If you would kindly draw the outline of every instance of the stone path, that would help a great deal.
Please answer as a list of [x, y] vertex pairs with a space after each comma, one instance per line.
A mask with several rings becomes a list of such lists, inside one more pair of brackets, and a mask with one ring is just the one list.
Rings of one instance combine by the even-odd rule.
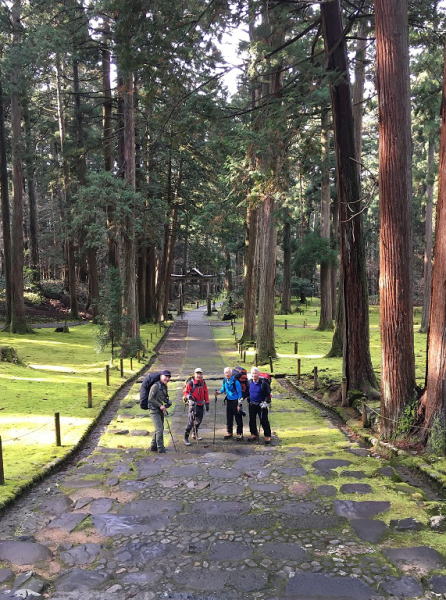
[[[272, 423], [280, 436], [272, 447], [222, 441], [224, 417], [221, 402], [217, 403], [217, 444], [213, 446], [213, 409], [204, 416], [203, 441], [188, 448], [180, 443], [186, 419], [180, 404], [170, 419], [178, 447], [177, 454], [170, 445], [167, 455], [154, 455], [147, 451], [148, 437], [134, 437], [133, 447], [110, 447], [105, 436], [95, 451], [76, 466], [52, 477], [0, 519], [0, 598], [44, 596], [57, 600], [113, 600], [170, 598], [176, 600], [346, 600], [421, 599], [446, 597], [446, 561], [442, 549], [442, 535], [431, 529], [426, 508], [429, 503], [419, 490], [396, 479], [394, 470], [346, 439], [321, 411], [274, 383]], [[180, 396], [183, 379], [198, 365], [205, 370], [212, 390], [220, 380], [223, 365], [202, 310], [188, 312], [188, 321], [177, 321], [164, 343], [154, 369], [171, 368], [178, 383], [171, 383], [171, 397]], [[122, 404], [123, 420], [128, 410], [128, 422], [139, 418], [136, 385]], [[442, 518], [435, 521], [441, 529]]]

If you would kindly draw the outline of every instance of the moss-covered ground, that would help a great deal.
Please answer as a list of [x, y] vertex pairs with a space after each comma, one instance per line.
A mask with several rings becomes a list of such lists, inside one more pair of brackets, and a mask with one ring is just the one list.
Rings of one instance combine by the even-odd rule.
[[[131, 370], [129, 358], [124, 360], [124, 378], [120, 377], [119, 360], [115, 359], [110, 372], [110, 387], [105, 384], [105, 366], [110, 363], [110, 351], [98, 351], [96, 344], [96, 326], [90, 324], [71, 328], [69, 334], [56, 333], [51, 329], [36, 329], [34, 333], [26, 335], [11, 335], [4, 332], [0, 333], [0, 345], [14, 346], [23, 364], [19, 365], [0, 362], [0, 434], [2, 439], [5, 480], [5, 485], [0, 486], [0, 505], [37, 476], [52, 462], [63, 457], [76, 445], [112, 395], [126, 379], [135, 374], [143, 365], [134, 358]], [[141, 335], [150, 356], [162, 333], [158, 326], [146, 324], [141, 327]], [[55, 441], [54, 415], [56, 411], [60, 413], [62, 447], [57, 447]], [[87, 408], [87, 382], [92, 382], [93, 408]]]

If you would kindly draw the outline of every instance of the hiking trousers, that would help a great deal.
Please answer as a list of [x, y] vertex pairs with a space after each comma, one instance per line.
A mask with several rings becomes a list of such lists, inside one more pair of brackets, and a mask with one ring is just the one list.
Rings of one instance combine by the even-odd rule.
[[233, 423], [235, 418], [237, 429], [236, 428], [237, 435], [243, 435], [243, 418], [241, 412], [238, 411], [238, 400], [230, 400], [226, 398], [226, 405], [227, 427], [227, 433], [233, 435]]
[[268, 408], [261, 408], [259, 404], [251, 403], [249, 405], [249, 426], [251, 435], [258, 437], [259, 433], [257, 426], [257, 415], [260, 419], [260, 423], [264, 433], [264, 437], [271, 437], [271, 430], [268, 418]]
[[192, 429], [194, 433], [194, 426], [197, 433], [198, 429], [203, 419], [204, 411], [204, 405], [200, 406], [196, 405], [189, 408], [188, 421], [185, 432], [185, 436], [188, 437]]
[[163, 437], [164, 427], [164, 414], [161, 410], [157, 410], [150, 413], [154, 427], [154, 434], [152, 438], [151, 447], [152, 450], [164, 450], [164, 441]]

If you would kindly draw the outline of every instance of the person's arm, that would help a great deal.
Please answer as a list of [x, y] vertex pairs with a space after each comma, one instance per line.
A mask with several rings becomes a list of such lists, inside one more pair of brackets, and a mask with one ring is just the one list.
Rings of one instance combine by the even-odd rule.
[[163, 395], [161, 394], [160, 393], [160, 382], [155, 382], [150, 389], [148, 400], [149, 404], [150, 405], [155, 408], [160, 408], [161, 410], [162, 404], [163, 406], [162, 399]]
[[225, 380], [223, 380], [220, 390], [217, 392], [220, 393], [218, 394], [225, 393]]

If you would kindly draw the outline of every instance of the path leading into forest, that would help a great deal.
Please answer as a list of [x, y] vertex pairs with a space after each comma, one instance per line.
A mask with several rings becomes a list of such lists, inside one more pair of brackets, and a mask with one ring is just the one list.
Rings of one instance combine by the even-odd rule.
[[[446, 564], [444, 555], [436, 550], [432, 541], [441, 537], [415, 518], [422, 493], [408, 484], [394, 482], [394, 470], [346, 439], [321, 410], [275, 384], [273, 399], [273, 414], [282, 442], [270, 447], [223, 441], [224, 417], [221, 401], [217, 403], [217, 445], [212, 445], [214, 403], [205, 417], [201, 444], [186, 447], [181, 443], [186, 417], [180, 404], [170, 420], [179, 451], [157, 456], [142, 448], [112, 448], [99, 445], [91, 455], [77, 465], [54, 476], [0, 520], [0, 600], [28, 590], [58, 600], [150, 600], [168, 598], [175, 600], [373, 600], [393, 598], [438, 598], [446, 589]], [[202, 309], [187, 313], [187, 321], [176, 321], [166, 338], [154, 369], [169, 368], [178, 382], [170, 384], [172, 395], [181, 395], [181, 382], [199, 365], [209, 378], [220, 378], [224, 364], [214, 342], [210, 325]], [[136, 385], [126, 399], [126, 407], [138, 402]]]

